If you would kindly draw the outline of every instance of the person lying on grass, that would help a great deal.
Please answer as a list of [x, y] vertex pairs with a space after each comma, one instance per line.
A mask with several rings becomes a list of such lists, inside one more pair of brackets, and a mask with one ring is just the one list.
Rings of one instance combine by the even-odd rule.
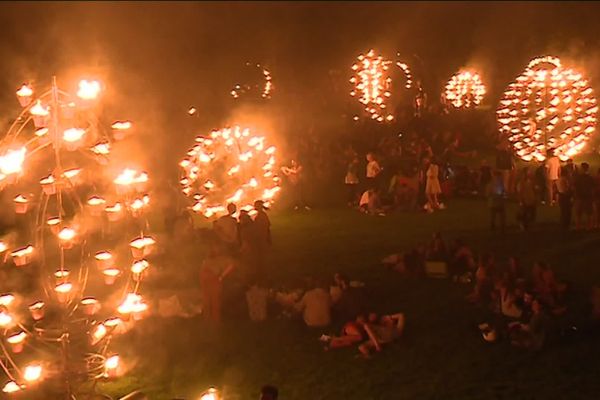
[[395, 314], [382, 316], [379, 323], [364, 323], [364, 329], [369, 339], [360, 345], [358, 348], [361, 354], [365, 358], [370, 358], [371, 350], [374, 349], [378, 352], [382, 351], [382, 346], [392, 342], [400, 337], [403, 333], [405, 322], [405, 318], [403, 313], [399, 313]]
[[367, 337], [364, 327], [367, 319], [362, 315], [359, 315], [356, 320], [347, 322], [343, 327], [341, 331], [341, 335], [330, 337], [326, 335], [321, 336], [320, 340], [326, 343], [324, 347], [325, 352], [326, 350], [339, 348], [348, 347], [361, 342]]

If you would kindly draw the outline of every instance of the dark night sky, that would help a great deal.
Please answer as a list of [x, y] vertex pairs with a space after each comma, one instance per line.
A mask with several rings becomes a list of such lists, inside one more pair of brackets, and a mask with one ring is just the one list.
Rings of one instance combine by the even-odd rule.
[[[12, 114], [14, 90], [22, 81], [44, 81], [54, 74], [66, 81], [83, 72], [100, 75], [114, 91], [110, 97], [119, 107], [128, 106], [127, 113], [142, 121], [152, 139], [160, 143], [173, 136], [184, 137], [183, 148], [194, 133], [187, 124], [185, 111], [190, 104], [198, 105], [203, 112], [200, 122], [202, 129], [217, 127], [234, 108], [228, 93], [245, 60], [260, 61], [270, 67], [277, 88], [271, 106], [280, 111], [279, 135], [300, 134], [299, 119], [315, 120], [334, 130], [336, 121], [324, 121], [328, 110], [343, 110], [348, 99], [346, 82], [351, 64], [356, 55], [373, 47], [392, 56], [397, 49], [423, 80], [429, 95], [436, 98], [442, 85], [459, 67], [468, 65], [479, 67], [490, 90], [489, 103], [493, 105], [507, 83], [515, 77], [532, 57], [549, 52], [584, 68], [593, 82], [598, 81], [600, 27], [597, 22], [600, 4], [589, 2], [237, 2], [104, 2], [26, 3], [0, 4], [0, 74], [0, 103], [3, 107], [2, 119]], [[333, 93], [328, 75], [331, 70], [338, 70], [342, 90]]]

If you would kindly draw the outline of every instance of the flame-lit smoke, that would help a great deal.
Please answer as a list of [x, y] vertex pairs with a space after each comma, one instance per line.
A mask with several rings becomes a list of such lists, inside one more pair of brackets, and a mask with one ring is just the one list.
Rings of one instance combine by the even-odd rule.
[[270, 99], [273, 88], [273, 83], [270, 71], [265, 67], [260, 64], [256, 64], [246, 63], [246, 67], [259, 72], [261, 76], [260, 83], [257, 83], [250, 81], [235, 84], [234, 88], [230, 92], [231, 96], [236, 99], [240, 98], [241, 96], [255, 92], [260, 95], [261, 98], [266, 99]]
[[[0, 325], [6, 343], [0, 363], [8, 379], [2, 389], [4, 393], [13, 393], [27, 389], [47, 379], [63, 379], [46, 367], [62, 364], [67, 353], [71, 368], [91, 380], [115, 376], [119, 356], [107, 354], [114, 335], [126, 331], [120, 326], [129, 319], [137, 320], [145, 314], [147, 306], [140, 292], [140, 284], [151, 265], [148, 258], [156, 241], [148, 235], [147, 212], [151, 202], [147, 193], [148, 175], [135, 169], [120, 167], [122, 160], [111, 159], [111, 128], [101, 126], [97, 104], [102, 89], [97, 81], [81, 81], [77, 93], [73, 95], [59, 89], [55, 81], [49, 90], [36, 95], [31, 86], [25, 85], [15, 92], [23, 110], [11, 126], [0, 144], [0, 186], [2, 190], [18, 193], [13, 199], [14, 210], [36, 222], [29, 233], [15, 232], [0, 241], [3, 268], [16, 268], [18, 273], [33, 274], [39, 271], [39, 280], [43, 288], [32, 293], [7, 293], [0, 296]], [[84, 360], [69, 354], [70, 336], [86, 337], [90, 337]], [[132, 127], [130, 121], [118, 121], [112, 124], [113, 136]], [[113, 294], [107, 295], [107, 290], [97, 286], [105, 283]], [[43, 348], [44, 360], [35, 360]]]
[[563, 67], [559, 58], [549, 56], [534, 58], [528, 65], [525, 70], [514, 82], [509, 85], [502, 98], [497, 113], [497, 118], [501, 132], [508, 137], [517, 155], [525, 161], [534, 159], [541, 161], [545, 159], [549, 149], [563, 161], [581, 152], [595, 130], [598, 109], [597, 102], [589, 83], [577, 69]]
[[206, 137], [197, 137], [195, 146], [187, 152], [187, 157], [179, 163], [184, 173], [180, 182], [185, 195], [192, 199], [192, 210], [208, 218], [224, 214], [228, 203], [235, 203], [239, 209], [251, 210], [255, 200], [264, 200], [267, 204], [273, 201], [280, 189], [280, 180], [276, 173], [276, 148], [268, 144], [265, 137], [251, 133], [250, 130], [236, 126], [218, 131], [214, 131]]
[[[372, 120], [379, 122], [390, 121], [394, 120], [393, 110], [390, 109], [388, 99], [393, 95], [392, 86], [393, 82], [390, 71], [390, 67], [394, 65], [394, 62], [379, 55], [376, 56], [375, 51], [371, 49], [366, 55], [362, 54], [358, 56], [357, 61], [352, 67], [354, 74], [349, 80], [353, 87], [349, 95], [356, 97]], [[412, 86], [412, 78], [408, 66], [398, 60], [395, 64], [403, 73], [406, 79], [405, 88], [409, 90]], [[353, 118], [358, 121], [358, 115]]]
[[480, 104], [486, 92], [485, 87], [478, 73], [474, 71], [460, 71], [451, 78], [446, 85], [445, 90], [445, 97], [455, 108], [462, 109], [466, 109], [473, 108]]

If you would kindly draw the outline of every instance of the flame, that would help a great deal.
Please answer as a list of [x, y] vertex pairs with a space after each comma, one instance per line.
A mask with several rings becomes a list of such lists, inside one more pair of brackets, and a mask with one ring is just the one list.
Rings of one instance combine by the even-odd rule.
[[126, 298], [121, 305], [117, 309], [119, 313], [123, 314], [140, 313], [147, 310], [148, 306], [144, 302], [141, 296], [137, 294], [133, 293], [128, 293]]
[[25, 332], [22, 331], [18, 333], [10, 336], [6, 339], [9, 344], [19, 344], [23, 342], [26, 339], [27, 335]]
[[41, 101], [37, 100], [33, 107], [31, 107], [30, 112], [31, 115], [41, 117], [45, 117], [49, 115], [49, 108], [47, 107], [42, 106]]
[[104, 270], [103, 269], [103, 274], [109, 277], [117, 277], [121, 272], [119, 269], [115, 268], [108, 268]]
[[27, 148], [23, 147], [17, 150], [9, 150], [2, 156], [0, 156], [0, 174], [7, 175], [19, 173], [22, 171], [22, 166], [25, 159], [26, 149]]
[[144, 183], [148, 181], [148, 175], [144, 172], [139, 172], [133, 169], [124, 169], [118, 177], [114, 179], [114, 183], [118, 185], [124, 185], [122, 186], [130, 185], [136, 183]]
[[105, 204], [107, 202], [102, 198], [97, 196], [93, 196], [88, 199], [87, 204], [91, 206], [100, 206]]
[[149, 246], [153, 245], [156, 241], [153, 238], [144, 236], [144, 237], [137, 238], [130, 242], [130, 246], [138, 249], [142, 249]]
[[32, 254], [34, 250], [33, 246], [29, 245], [29, 246], [15, 250], [11, 254], [12, 257], [19, 257], [28, 255]]
[[1, 312], [0, 310], [0, 327], [2, 327], [4, 328], [10, 325], [13, 321], [13, 319], [11, 315], [6, 312], [7, 311], [2, 310]]
[[94, 81], [80, 80], [78, 87], [77, 96], [82, 99], [87, 100], [91, 100], [97, 98], [100, 91], [100, 85], [98, 81]]
[[102, 251], [95, 254], [95, 259], [100, 261], [104, 261], [112, 259], [112, 255], [111, 253], [106, 251]]
[[70, 228], [66, 227], [61, 230], [58, 234], [58, 238], [63, 241], [69, 241], [74, 239], [76, 235], [76, 231]]
[[77, 168], [72, 168], [74, 169], [70, 169], [63, 172], [63, 176], [68, 179], [70, 180], [76, 177], [82, 170], [83, 169]]
[[66, 270], [57, 270], [54, 274], [57, 279], [62, 279], [66, 278], [70, 275], [70, 271]]
[[131, 268], [131, 271], [135, 274], [140, 274], [144, 271], [149, 267], [149, 263], [148, 263], [145, 259], [134, 262]]
[[0, 306], [8, 307], [15, 299], [15, 296], [11, 294], [4, 294], [0, 296]]
[[107, 142], [103, 142], [97, 144], [91, 148], [91, 151], [98, 155], [108, 155], [110, 152], [110, 144]]
[[63, 133], [63, 140], [71, 143], [76, 142], [82, 139], [86, 132], [84, 129], [76, 128], [72, 128], [65, 130]]
[[31, 87], [25, 84], [24, 84], [16, 91], [16, 95], [20, 97], [29, 97], [33, 95], [33, 91]]
[[113, 370], [118, 368], [119, 364], [119, 357], [118, 355], [114, 355], [106, 359], [105, 366], [106, 370]]
[[70, 292], [73, 288], [73, 285], [67, 281], [56, 286], [54, 290], [58, 293], [61, 294], [66, 294]]
[[112, 129], [119, 130], [127, 130], [131, 128], [132, 126], [132, 122], [130, 121], [116, 121], [111, 125]]
[[102, 323], [101, 323], [97, 325], [96, 326], [91, 335], [92, 337], [92, 345], [96, 344], [100, 341], [106, 336], [107, 332], [106, 326]]
[[34, 382], [40, 379], [42, 374], [42, 369], [41, 365], [37, 364], [32, 364], [27, 366], [24, 370], [23, 377], [24, 380], [28, 382]]
[[3, 392], [8, 394], [17, 392], [21, 390], [22, 388], [17, 383], [13, 381], [8, 381], [4, 386], [2, 390]]

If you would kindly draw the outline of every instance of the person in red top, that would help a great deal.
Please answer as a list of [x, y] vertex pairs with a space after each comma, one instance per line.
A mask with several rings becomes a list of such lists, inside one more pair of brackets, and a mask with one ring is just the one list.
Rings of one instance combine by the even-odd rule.
[[210, 322], [219, 325], [221, 321], [221, 305], [222, 283], [225, 277], [229, 275], [234, 267], [234, 262], [232, 258], [228, 256], [217, 239], [214, 239], [210, 245], [208, 254], [201, 265], [200, 274], [200, 284], [202, 292], [203, 313]]

